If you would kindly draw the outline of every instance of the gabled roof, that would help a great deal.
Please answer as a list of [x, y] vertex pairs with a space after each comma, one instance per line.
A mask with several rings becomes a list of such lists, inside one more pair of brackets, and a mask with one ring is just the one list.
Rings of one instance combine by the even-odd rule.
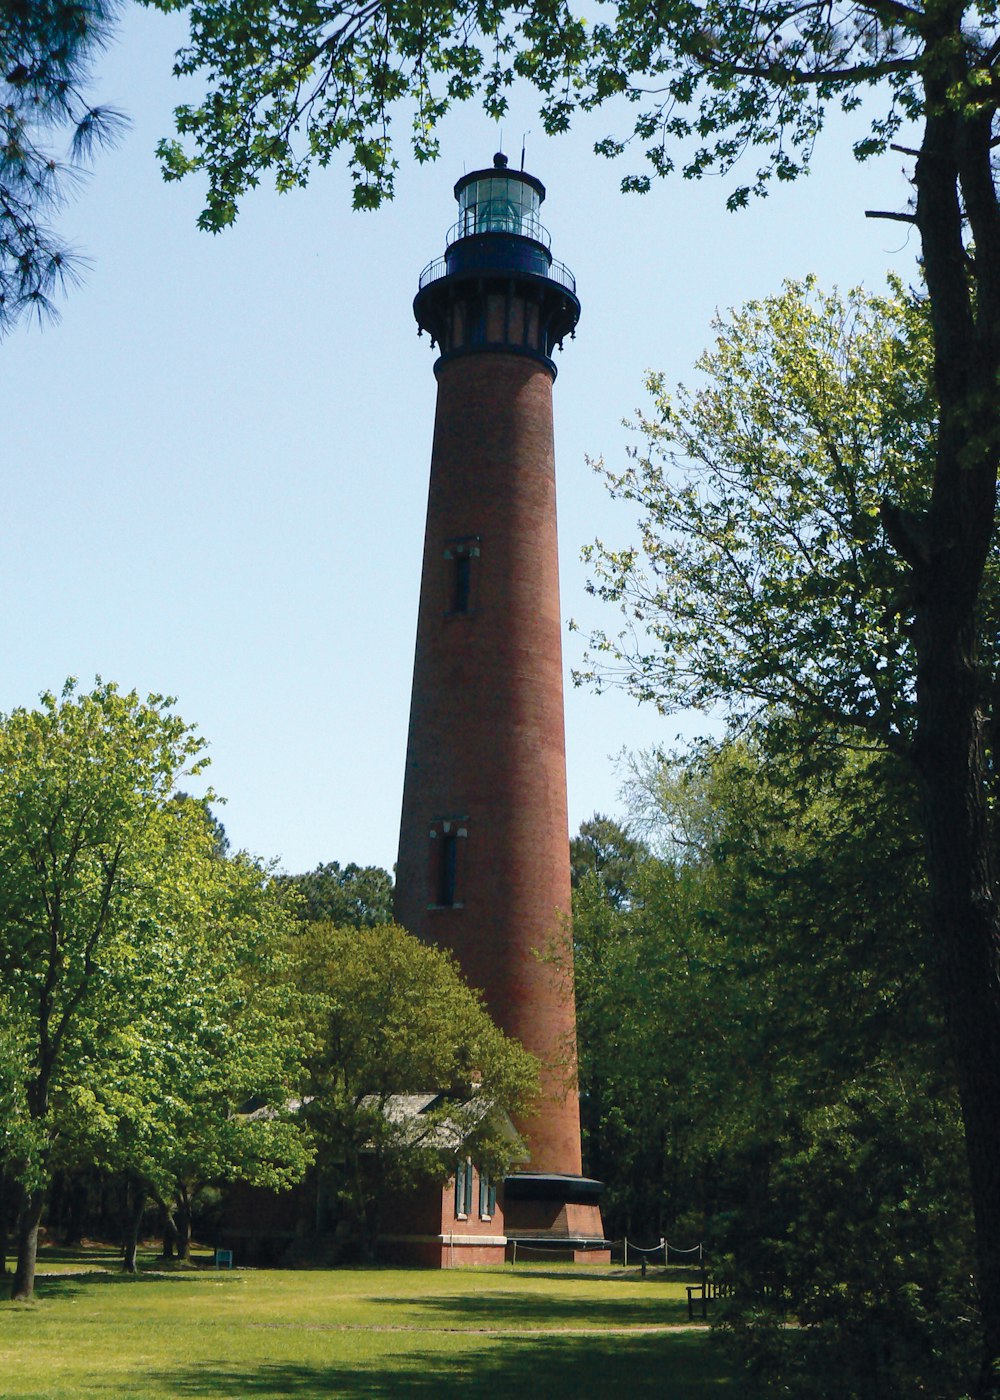
[[[460, 1097], [440, 1091], [389, 1095], [384, 1098], [371, 1094], [361, 1100], [361, 1106], [374, 1109], [380, 1106], [387, 1121], [400, 1127], [412, 1141], [422, 1140], [436, 1148], [458, 1152], [472, 1132], [495, 1107], [488, 1098], [474, 1092], [468, 1096]], [[500, 1123], [503, 1134], [513, 1143], [521, 1140], [507, 1112], [500, 1111]], [[449, 1111], [444, 1117], [428, 1121], [429, 1115], [445, 1108]]]

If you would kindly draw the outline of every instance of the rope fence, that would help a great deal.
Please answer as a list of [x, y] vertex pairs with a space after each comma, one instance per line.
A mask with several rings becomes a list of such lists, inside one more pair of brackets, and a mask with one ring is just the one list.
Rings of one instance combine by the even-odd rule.
[[[635, 1262], [641, 1263], [644, 1273], [649, 1261], [668, 1266], [672, 1261], [672, 1256], [684, 1256], [683, 1261], [703, 1266], [705, 1259], [704, 1246], [701, 1242], [688, 1248], [676, 1246], [663, 1237], [656, 1245], [645, 1247], [629, 1241], [627, 1237], [620, 1240], [604, 1242], [603, 1248], [610, 1248], [613, 1253], [621, 1247], [623, 1267], [628, 1268], [630, 1253]], [[554, 1238], [551, 1245], [531, 1245], [515, 1240], [511, 1241], [511, 1265], [516, 1264], [518, 1258], [551, 1259], [558, 1250], [566, 1246]]]
[[[696, 1256], [699, 1264], [704, 1263], [704, 1246], [701, 1242], [689, 1248], [680, 1247], [670, 1244], [666, 1238], [662, 1238], [656, 1246], [644, 1247], [631, 1243], [626, 1236], [622, 1242], [623, 1266], [628, 1267], [629, 1251], [640, 1256], [640, 1261], [644, 1264], [653, 1256], [661, 1256], [664, 1266], [669, 1265], [671, 1250], [674, 1255]], [[613, 1249], [618, 1242], [612, 1242]]]

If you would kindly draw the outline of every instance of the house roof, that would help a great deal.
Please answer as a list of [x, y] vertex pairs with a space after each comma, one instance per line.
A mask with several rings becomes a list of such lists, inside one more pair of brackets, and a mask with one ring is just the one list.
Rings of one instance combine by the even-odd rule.
[[[465, 1097], [459, 1097], [440, 1091], [389, 1095], [385, 1097], [370, 1095], [361, 1100], [362, 1107], [380, 1108], [387, 1121], [400, 1126], [406, 1135], [412, 1134], [412, 1140], [421, 1139], [431, 1146], [458, 1152], [472, 1132], [495, 1107], [489, 1099], [475, 1092]], [[512, 1142], [520, 1141], [519, 1136], [509, 1116], [501, 1109], [500, 1122], [503, 1133]], [[445, 1116], [430, 1118], [431, 1114], [447, 1108]]]
[[[423, 1142], [429, 1147], [458, 1153], [470, 1135], [488, 1113], [497, 1111], [490, 1099], [476, 1091], [462, 1096], [435, 1090], [410, 1093], [397, 1093], [384, 1096], [369, 1094], [360, 1099], [360, 1108], [380, 1109], [388, 1123], [396, 1125], [411, 1142]], [[254, 1108], [249, 1105], [240, 1115], [245, 1121], [277, 1119], [282, 1111], [269, 1103]], [[512, 1143], [520, 1143], [521, 1139], [508, 1114], [500, 1109], [499, 1118], [502, 1134]], [[283, 1112], [295, 1114], [314, 1101], [314, 1096], [287, 1099]], [[448, 1110], [438, 1117], [437, 1110]]]

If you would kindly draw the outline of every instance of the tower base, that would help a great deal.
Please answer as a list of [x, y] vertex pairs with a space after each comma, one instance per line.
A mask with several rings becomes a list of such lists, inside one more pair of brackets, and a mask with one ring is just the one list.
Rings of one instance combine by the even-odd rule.
[[505, 1224], [508, 1243], [506, 1256], [510, 1259], [565, 1261], [610, 1264], [610, 1241], [605, 1239], [599, 1203], [604, 1184], [590, 1178], [558, 1173], [536, 1173], [526, 1172], [509, 1175], [504, 1182]]

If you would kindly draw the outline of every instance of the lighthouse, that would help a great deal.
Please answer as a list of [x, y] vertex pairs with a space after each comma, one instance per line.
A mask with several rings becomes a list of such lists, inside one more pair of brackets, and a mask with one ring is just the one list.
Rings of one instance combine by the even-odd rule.
[[570, 915], [570, 884], [552, 409], [555, 349], [575, 331], [580, 311], [573, 274], [554, 258], [540, 215], [544, 185], [497, 154], [491, 167], [462, 176], [455, 187], [459, 217], [447, 236], [445, 253], [422, 272], [413, 308], [419, 328], [437, 349], [437, 393], [396, 883], [396, 917], [410, 932], [453, 953], [467, 981], [481, 992], [495, 1022], [539, 1058], [541, 1090], [536, 1112], [519, 1126], [529, 1157], [503, 1184], [506, 1237], [573, 1255], [603, 1245], [598, 1183], [582, 1177]]

